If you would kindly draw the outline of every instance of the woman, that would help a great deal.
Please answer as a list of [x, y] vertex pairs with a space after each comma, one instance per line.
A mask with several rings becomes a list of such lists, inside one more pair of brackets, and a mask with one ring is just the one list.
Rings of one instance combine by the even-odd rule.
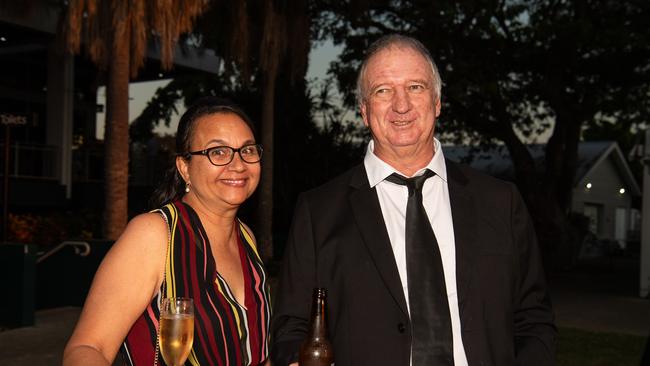
[[195, 330], [193, 348], [186, 364], [259, 365], [268, 357], [267, 333], [270, 311], [267, 279], [250, 229], [236, 218], [238, 208], [256, 189], [260, 176], [261, 146], [256, 144], [249, 119], [241, 109], [229, 102], [218, 98], [210, 97], [200, 100], [185, 112], [179, 123], [176, 139], [177, 157], [165, 183], [158, 189], [153, 199], [161, 208], [134, 218], [106, 256], [96, 275], [78, 323], [64, 351], [64, 365], [111, 365], [121, 345], [126, 365], [164, 365], [158, 351], [157, 334], [161, 298], [173, 296], [194, 298]]

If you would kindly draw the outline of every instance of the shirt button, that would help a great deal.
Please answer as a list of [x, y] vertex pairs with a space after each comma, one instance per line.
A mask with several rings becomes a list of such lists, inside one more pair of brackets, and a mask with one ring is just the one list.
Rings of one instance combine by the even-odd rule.
[[400, 333], [404, 333], [406, 329], [405, 325], [402, 323], [398, 323], [397, 328]]

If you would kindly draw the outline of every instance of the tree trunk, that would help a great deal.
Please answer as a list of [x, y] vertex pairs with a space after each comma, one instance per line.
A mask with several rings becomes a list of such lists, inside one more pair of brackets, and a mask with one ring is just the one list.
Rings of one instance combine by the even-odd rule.
[[567, 215], [572, 211], [572, 203], [573, 191], [575, 183], [575, 177], [578, 166], [578, 147], [580, 140], [580, 136], [583, 117], [578, 113], [574, 113], [562, 114], [558, 113], [556, 119], [567, 118], [566, 138], [564, 144], [563, 165], [561, 171], [561, 178], [557, 185], [558, 189], [557, 198], [560, 206]]
[[556, 122], [553, 133], [547, 144], [545, 152], [545, 169], [541, 180], [542, 184], [537, 184], [530, 197], [530, 208], [535, 219], [537, 234], [545, 259], [547, 271], [568, 268], [574, 264], [577, 252], [575, 247], [579, 245], [572, 235], [572, 228], [569, 215], [572, 208], [571, 198], [573, 193], [574, 179], [577, 167], [577, 159], [580, 125], [580, 116], [569, 109], [560, 108], [564, 105], [553, 105], [556, 115]]
[[112, 57], [109, 65], [106, 97], [107, 110], [105, 126], [105, 183], [104, 237], [113, 240], [117, 239], [126, 226], [128, 215], [128, 178], [129, 156], [128, 115], [129, 81], [130, 72], [129, 65], [129, 35], [127, 21], [124, 19], [117, 22], [115, 30], [115, 40], [112, 44]]
[[[560, 208], [554, 188], [555, 184], [548, 184], [550, 179], [554, 180], [558, 177], [549, 178], [548, 170], [544, 172], [539, 172], [536, 163], [527, 147], [515, 133], [510, 124], [504, 124], [496, 137], [504, 142], [508, 149], [512, 160], [517, 186], [523, 197], [534, 223], [539, 246], [541, 251], [545, 269], [551, 272], [554, 264], [554, 255], [557, 251], [558, 245], [565, 241], [566, 219]], [[497, 120], [502, 121], [509, 120], [505, 109], [501, 109], [501, 117]], [[547, 154], [545, 158], [547, 162], [552, 158], [553, 154]], [[556, 130], [553, 136], [557, 140], [560, 132]], [[544, 177], [546, 184], [541, 184], [540, 176]]]
[[277, 67], [273, 67], [264, 75], [261, 141], [264, 148], [264, 158], [262, 164], [262, 169], [261, 182], [259, 190], [259, 202], [257, 222], [258, 224], [257, 237], [260, 248], [261, 246], [262, 258], [266, 263], [273, 258], [273, 186], [274, 164], [274, 115], [275, 87], [277, 75]]

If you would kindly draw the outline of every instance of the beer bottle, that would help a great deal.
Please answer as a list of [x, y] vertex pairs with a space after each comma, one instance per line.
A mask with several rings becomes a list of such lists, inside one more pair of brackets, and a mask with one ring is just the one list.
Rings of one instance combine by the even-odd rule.
[[334, 357], [333, 348], [328, 338], [328, 334], [326, 318], [326, 288], [315, 288], [313, 292], [311, 313], [310, 326], [308, 334], [300, 349], [299, 356], [299, 362], [300, 366], [330, 366], [334, 365]]

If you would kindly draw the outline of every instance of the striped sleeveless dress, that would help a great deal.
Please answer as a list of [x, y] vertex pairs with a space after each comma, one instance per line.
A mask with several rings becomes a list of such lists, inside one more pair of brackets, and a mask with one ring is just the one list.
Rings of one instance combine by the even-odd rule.
[[268, 358], [268, 333], [270, 318], [269, 284], [261, 259], [249, 233], [240, 221], [236, 220], [239, 233], [238, 238], [245, 288], [245, 304], [238, 304], [226, 281], [217, 273], [218, 265], [213, 258], [206, 233], [196, 212], [188, 205], [179, 200], [154, 211], [161, 213], [168, 225], [170, 238], [168, 246], [164, 281], [157, 295], [131, 328], [121, 348], [122, 357], [126, 365], [152, 366], [157, 358], [157, 365], [165, 365], [157, 347], [157, 332], [159, 325], [159, 311], [162, 298], [171, 297], [190, 297], [194, 299], [195, 313], [195, 325], [193, 347], [185, 365], [209, 365], [222, 366], [259, 365]]

